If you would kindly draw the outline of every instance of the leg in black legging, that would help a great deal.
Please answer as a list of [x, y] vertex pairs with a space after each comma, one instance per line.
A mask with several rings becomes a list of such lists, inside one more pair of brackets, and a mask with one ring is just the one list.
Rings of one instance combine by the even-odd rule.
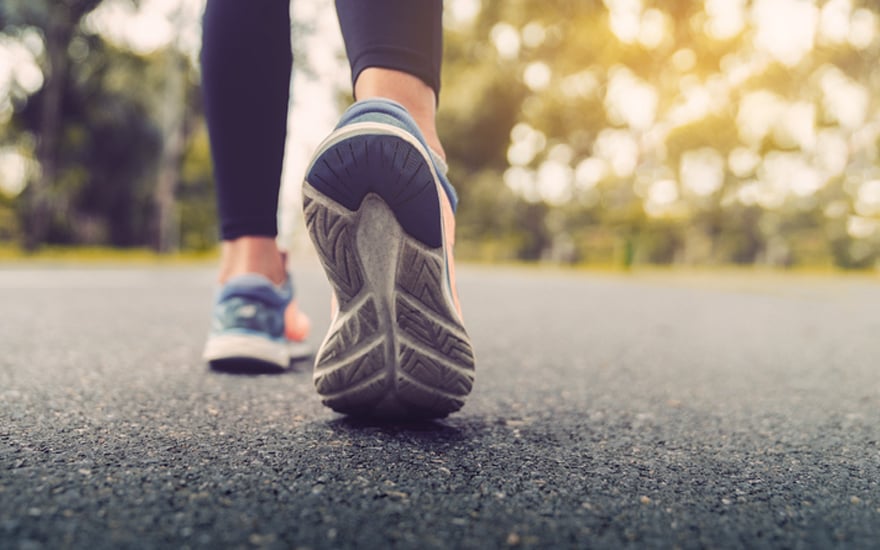
[[404, 106], [419, 126], [429, 146], [442, 158], [444, 154], [436, 129], [435, 118], [438, 94], [440, 89], [440, 73], [442, 54], [442, 0], [337, 0], [337, 10], [351, 66], [354, 91], [357, 99], [383, 98], [393, 100]]
[[[292, 59], [288, 0], [208, 0], [203, 23], [202, 84], [216, 178], [221, 236], [226, 242], [245, 236], [275, 237], [277, 230], [277, 207], [286, 131]], [[440, 65], [442, 54], [441, 0], [414, 2], [410, 0], [337, 0], [337, 10], [351, 65], [353, 83], [368, 68], [389, 69], [417, 77], [434, 91], [435, 100], [440, 87]], [[411, 107], [415, 118], [433, 119], [433, 112], [423, 114]], [[407, 98], [390, 97], [405, 103]]]
[[415, 1], [411, 0], [336, 0], [337, 12], [351, 68], [353, 85], [365, 69], [372, 67], [396, 70], [417, 77], [434, 90], [435, 96], [439, 94], [442, 53], [442, 0]]
[[277, 233], [277, 207], [286, 132], [292, 58], [290, 38], [289, 0], [208, 0], [203, 21], [202, 86], [216, 179], [222, 239], [229, 241], [244, 236], [274, 237]]

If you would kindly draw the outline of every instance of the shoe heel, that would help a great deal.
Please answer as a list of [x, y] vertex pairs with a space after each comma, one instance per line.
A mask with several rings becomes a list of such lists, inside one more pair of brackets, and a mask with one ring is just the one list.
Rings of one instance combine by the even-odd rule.
[[432, 248], [406, 234], [391, 208], [377, 194], [366, 194], [356, 211], [348, 210], [306, 181], [303, 187], [306, 224], [339, 303], [339, 311], [316, 357], [314, 382], [324, 404], [339, 412], [357, 415], [402, 417], [442, 417], [461, 408], [473, 384], [474, 358], [468, 337], [443, 292], [445, 285], [442, 248]]
[[381, 124], [366, 124], [363, 128], [345, 134], [326, 145], [309, 167], [305, 179], [313, 188], [350, 211], [358, 210], [366, 195], [372, 193], [380, 197], [390, 209], [406, 233], [431, 248], [442, 247], [442, 228], [440, 217], [439, 189], [435, 181], [430, 158], [415, 141], [411, 142], [396, 128]]

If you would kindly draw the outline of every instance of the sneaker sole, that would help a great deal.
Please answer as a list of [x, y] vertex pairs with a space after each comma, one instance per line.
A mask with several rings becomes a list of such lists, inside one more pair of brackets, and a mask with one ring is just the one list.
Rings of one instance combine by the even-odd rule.
[[[339, 310], [316, 357], [314, 380], [323, 403], [337, 412], [353, 415], [403, 418], [434, 418], [443, 417], [461, 408], [474, 382], [474, 356], [470, 341], [448, 294], [445, 252], [442, 247], [430, 247], [407, 234], [384, 197], [368, 192], [356, 210], [350, 210], [305, 182], [303, 188], [306, 224], [337, 299]], [[352, 147], [344, 139], [324, 149], [321, 155], [369, 155], [369, 148]], [[388, 136], [403, 141], [402, 147], [411, 147], [425, 158], [426, 153], [400, 136]], [[338, 181], [321, 183], [350, 187], [342, 176]], [[357, 158], [358, 162], [379, 162], [391, 159]], [[400, 177], [401, 185], [406, 185], [407, 178]]]

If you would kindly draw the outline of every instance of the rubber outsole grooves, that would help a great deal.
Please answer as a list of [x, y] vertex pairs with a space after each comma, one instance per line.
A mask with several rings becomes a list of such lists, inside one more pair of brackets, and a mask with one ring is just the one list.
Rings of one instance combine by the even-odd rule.
[[338, 301], [339, 311], [316, 357], [314, 379], [323, 403], [337, 412], [353, 415], [412, 419], [443, 417], [461, 408], [474, 380], [474, 354], [467, 334], [444, 295], [443, 249], [428, 247], [405, 232], [384, 200], [374, 193], [368, 193], [356, 211], [349, 210], [306, 183], [303, 187], [305, 221]]

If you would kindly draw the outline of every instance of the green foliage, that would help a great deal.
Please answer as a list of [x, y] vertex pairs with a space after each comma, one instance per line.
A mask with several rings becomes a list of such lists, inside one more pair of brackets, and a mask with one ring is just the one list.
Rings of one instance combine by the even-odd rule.
[[16, 212], [14, 199], [8, 196], [4, 193], [0, 191], [0, 242], [15, 241], [19, 235], [21, 230], [19, 224], [18, 216]]
[[[41, 243], [65, 245], [109, 245], [119, 247], [153, 246], [156, 242], [156, 187], [159, 159], [165, 138], [163, 126], [164, 91], [170, 70], [184, 70], [186, 108], [184, 156], [181, 160], [178, 211], [180, 218], [179, 237], [184, 247], [206, 249], [216, 244], [216, 225], [207, 141], [202, 123], [195, 70], [184, 56], [171, 48], [144, 56], [108, 43], [100, 36], [83, 31], [79, 21], [99, 4], [99, 0], [67, 0], [58, 5], [45, 2], [9, 1], [0, 10], [0, 20], [7, 24], [3, 31], [16, 38], [21, 28], [36, 28], [51, 49], [50, 39], [60, 40], [64, 60], [63, 71], [52, 70], [48, 59], [44, 61], [44, 75], [52, 75], [61, 91], [55, 135], [50, 141], [45, 137], [51, 78], [46, 76], [43, 88], [30, 96], [17, 99], [12, 119], [2, 133], [7, 143], [15, 143], [18, 136], [35, 136], [38, 162], [51, 162], [53, 179], [41, 188], [34, 179], [8, 209], [16, 211], [16, 223], [8, 221], [8, 212], [0, 205], [0, 232], [7, 238], [25, 239], [35, 228], [33, 219], [41, 219], [44, 229], [37, 237]], [[34, 211], [41, 193], [44, 207]], [[68, 30], [60, 33], [51, 30], [61, 25]]]
[[203, 251], [212, 249], [216, 244], [218, 239], [216, 206], [213, 177], [207, 129], [203, 122], [199, 122], [193, 133], [183, 159], [177, 196], [180, 220], [180, 247], [184, 250], [196, 250]]
[[[606, 2], [558, 0], [543, 2], [483, 0], [481, 13], [471, 22], [457, 23], [447, 32], [444, 81], [439, 124], [446, 143], [452, 178], [460, 192], [460, 256], [628, 265], [642, 263], [813, 265], [864, 269], [880, 262], [880, 228], [870, 237], [855, 237], [849, 227], [861, 183], [880, 174], [871, 164], [880, 150], [880, 142], [849, 151], [846, 184], [831, 180], [806, 196], [790, 190], [781, 201], [765, 198], [772, 191], [764, 165], [770, 156], [784, 152], [809, 164], [822, 152], [779, 131], [776, 126], [795, 115], [767, 112], [769, 130], [756, 145], [745, 142], [739, 128], [742, 102], [751, 92], [768, 91], [785, 106], [798, 102], [815, 106], [815, 121], [801, 118], [798, 123], [847, 135], [855, 130], [842, 126], [830, 116], [823, 70], [833, 66], [868, 92], [871, 124], [877, 123], [880, 71], [876, 62], [880, 39], [875, 35], [873, 45], [863, 51], [848, 43], [827, 43], [817, 38], [816, 47], [792, 66], [756, 54], [755, 30], [748, 21], [742, 30], [724, 38], [709, 35], [704, 3], [685, 0], [643, 2], [641, 13], [664, 18], [664, 38], [649, 46], [640, 34], [627, 44], [611, 31], [612, 16]], [[561, 162], [552, 154], [555, 145], [566, 144], [571, 157], [562, 160], [574, 171], [583, 160], [595, 156], [602, 131], [612, 127], [631, 135], [639, 148], [636, 168], [629, 174], [606, 173], [583, 189], [572, 179], [569, 202], [546, 202], [506, 186], [507, 152], [515, 140], [510, 131], [520, 122], [541, 134], [542, 143], [524, 169], [538, 171], [546, 161]], [[634, 126], [610, 112], [613, 77], [623, 69], [656, 92], [657, 105], [648, 127]], [[697, 192], [685, 186], [682, 175], [682, 156], [707, 148], [715, 149], [724, 161], [721, 185]], [[721, 100], [723, 105], [678, 122], [670, 113], [692, 99], [691, 92], [703, 86], [710, 93], [698, 101]], [[679, 194], [663, 209], [647, 208], [652, 186], [658, 179], [674, 180]], [[759, 157], [755, 168], [736, 175], [728, 162], [734, 152], [741, 156], [746, 149]], [[525, 75], [538, 63], [549, 69], [549, 82], [531, 88]], [[831, 203], [847, 205], [847, 211], [833, 219], [824, 209]], [[795, 188], [810, 173], [791, 172], [789, 185]], [[880, 10], [873, 2], [853, 2], [880, 17]], [[507, 55], [495, 43], [502, 34], [509, 43]], [[880, 227], [880, 216], [871, 214], [870, 218]], [[758, 191], [741, 191], [750, 184]]]
[[[107, 244], [117, 246], [146, 245], [151, 209], [150, 198], [157, 157], [161, 142], [161, 133], [151, 112], [149, 85], [161, 76], [151, 60], [111, 46], [96, 36], [81, 39], [89, 52], [80, 63], [72, 65], [62, 104], [61, 136], [59, 140], [58, 177], [51, 192], [58, 207], [49, 226], [47, 242], [51, 244]], [[24, 131], [38, 132], [41, 119], [42, 91], [32, 95], [16, 114], [15, 119]]]

